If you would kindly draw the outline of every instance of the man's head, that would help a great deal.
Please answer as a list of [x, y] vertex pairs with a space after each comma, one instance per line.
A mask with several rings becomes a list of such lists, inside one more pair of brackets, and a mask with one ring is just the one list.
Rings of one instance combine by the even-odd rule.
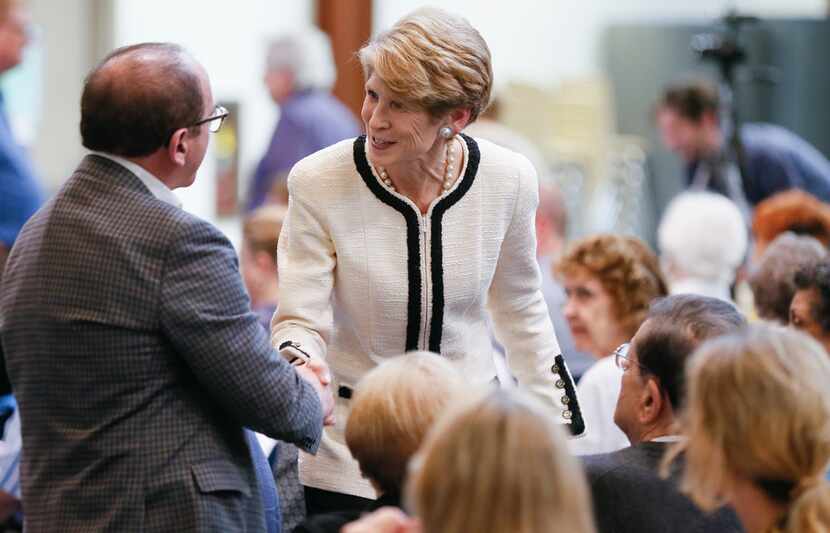
[[674, 85], [666, 89], [656, 106], [655, 117], [664, 145], [688, 162], [693, 162], [715, 153], [720, 148], [721, 135], [718, 117], [719, 99], [717, 88], [706, 82], [699, 81], [691, 83]]
[[812, 336], [830, 353], [830, 263], [826, 261], [815, 264], [807, 264], [795, 273], [794, 280], [796, 290], [790, 305], [790, 326], [797, 328]]
[[30, 23], [29, 14], [22, 0], [0, 0], [0, 74], [16, 66], [22, 61], [23, 51], [28, 41], [28, 27]]
[[335, 81], [336, 71], [332, 54], [330, 41], [327, 35], [316, 27], [310, 27], [301, 32], [285, 34], [271, 41], [268, 47], [264, 78], [265, 85], [275, 103], [282, 105], [294, 92], [309, 89], [329, 90]]
[[551, 182], [542, 182], [539, 188], [539, 203], [535, 219], [537, 243], [537, 256], [558, 256], [561, 252], [565, 245], [568, 218], [567, 211], [563, 195], [558, 186]]
[[81, 101], [81, 133], [83, 144], [87, 149], [103, 152], [137, 161], [171, 188], [189, 186], [193, 181], [207, 149], [211, 121], [207, 120], [214, 113], [214, 104], [207, 73], [184, 49], [177, 45], [166, 43], [144, 43], [117, 49], [104, 59], [87, 77]]
[[650, 309], [646, 319], [633, 338], [624, 357], [618, 355], [618, 363], [624, 370], [621, 389], [613, 419], [633, 444], [674, 433], [675, 415], [682, 405], [684, 396], [684, 372], [686, 361], [699, 345], [706, 340], [738, 330], [747, 324], [740, 312], [731, 304], [715, 298], [688, 294], [670, 296], [656, 301]]
[[816, 265], [827, 259], [827, 249], [815, 238], [805, 235], [799, 235], [789, 232], [785, 232], [774, 239], [765, 250], [758, 260], [752, 264], [748, 281], [753, 294], [755, 311], [761, 319], [787, 324], [790, 318], [790, 305], [796, 290], [794, 278], [797, 271], [806, 266]]

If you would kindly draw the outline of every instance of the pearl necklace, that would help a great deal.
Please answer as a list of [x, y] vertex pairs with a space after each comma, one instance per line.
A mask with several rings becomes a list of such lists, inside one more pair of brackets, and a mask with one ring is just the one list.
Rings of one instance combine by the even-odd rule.
[[[455, 181], [454, 176], [454, 169], [455, 155], [453, 152], [452, 147], [454, 144], [454, 139], [450, 139], [446, 146], [444, 165], [444, 178], [442, 184], [443, 189], [446, 191], [450, 189]], [[384, 167], [378, 167], [378, 172], [383, 183], [391, 190], [397, 192], [397, 190]]]

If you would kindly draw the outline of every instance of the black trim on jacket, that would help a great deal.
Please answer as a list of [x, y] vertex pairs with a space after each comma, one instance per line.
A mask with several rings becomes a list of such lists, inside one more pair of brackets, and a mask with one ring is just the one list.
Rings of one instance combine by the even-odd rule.
[[[365, 155], [366, 135], [355, 138], [353, 146], [353, 157], [358, 172], [366, 185], [379, 200], [395, 209], [404, 217], [407, 227], [408, 313], [405, 351], [417, 350], [421, 319], [422, 281], [420, 243], [420, 214], [407, 203], [382, 185], [372, 172], [370, 165]], [[480, 152], [477, 144], [471, 137], [460, 134], [468, 149], [468, 159], [465, 173], [460, 183], [450, 194], [440, 199], [432, 209], [431, 226], [431, 236], [432, 314], [429, 326], [429, 351], [440, 353], [443, 324], [444, 302], [442, 221], [445, 212], [459, 201], [471, 187], [475, 178], [480, 160]]]
[[356, 138], [353, 145], [353, 156], [356, 167], [366, 185], [379, 200], [397, 210], [404, 217], [407, 227], [407, 241], [408, 259], [407, 263], [408, 277], [408, 315], [405, 351], [417, 350], [421, 316], [421, 281], [419, 233], [419, 215], [404, 201], [393, 194], [375, 179], [365, 153], [366, 136], [362, 135]]
[[443, 216], [447, 210], [459, 201], [471, 187], [475, 178], [480, 160], [480, 153], [477, 143], [470, 137], [460, 133], [461, 138], [466, 142], [468, 149], [468, 160], [464, 178], [455, 190], [442, 199], [434, 206], [431, 224], [431, 268], [433, 292], [433, 303], [429, 339], [429, 351], [440, 353], [441, 342], [443, 327], [444, 299], [442, 222]]
[[565, 409], [571, 412], [569, 428], [572, 435], [577, 436], [583, 434], [585, 430], [585, 425], [579, 404], [574, 382], [571, 374], [568, 370], [563, 356], [561, 354], [556, 356], [555, 361], [554, 372], [558, 374], [564, 385], [563, 390], [568, 399]]

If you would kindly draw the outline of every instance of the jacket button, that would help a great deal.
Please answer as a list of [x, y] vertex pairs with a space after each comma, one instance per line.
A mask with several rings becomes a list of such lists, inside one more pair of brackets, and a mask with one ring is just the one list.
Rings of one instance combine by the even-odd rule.
[[567, 405], [570, 403], [570, 397], [566, 396], [568, 395], [563, 395], [561, 398], [561, 400], [562, 404]]
[[570, 410], [566, 410], [564, 411], [563, 411], [562, 415], [564, 419], [568, 419], [568, 420], [572, 418], [572, 413]]
[[557, 373], [557, 375], [560, 371], [560, 367], [557, 365], [559, 364], [554, 364], [553, 366], [552, 364], [551, 371], [553, 373]]
[[562, 379], [558, 379], [555, 383], [555, 386], [560, 389], [562, 389], [565, 387], [565, 383]]

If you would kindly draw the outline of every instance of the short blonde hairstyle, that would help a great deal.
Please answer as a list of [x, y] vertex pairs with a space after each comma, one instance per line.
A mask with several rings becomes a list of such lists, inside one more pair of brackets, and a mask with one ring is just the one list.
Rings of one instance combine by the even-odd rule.
[[423, 524], [425, 533], [589, 533], [595, 531], [587, 485], [583, 472], [568, 450], [564, 433], [543, 406], [519, 392], [497, 389], [447, 414], [431, 431], [423, 448], [413, 461], [406, 492], [407, 500]]
[[481, 35], [465, 19], [435, 8], [422, 8], [402, 18], [390, 29], [370, 41], [358, 53], [366, 79], [374, 72], [396, 94], [438, 118], [455, 108], [467, 108], [471, 110], [470, 123], [489, 105], [493, 77], [490, 50]]
[[276, 260], [278, 240], [287, 212], [287, 208], [279, 205], [267, 205], [256, 209], [247, 216], [243, 223], [243, 240], [248, 245], [252, 252], [264, 252]]
[[682, 486], [703, 509], [713, 509], [725, 503], [723, 495], [733, 477], [752, 480], [772, 498], [789, 506], [789, 516], [784, 532], [825, 533], [830, 525], [830, 486], [824, 477], [830, 458], [830, 359], [819, 344], [803, 333], [769, 325], [757, 325], [737, 334], [719, 338], [704, 346], [692, 358], [687, 369], [688, 401], [684, 430], [688, 438], [685, 444], [686, 462]]
[[366, 374], [356, 386], [345, 430], [345, 439], [348, 447], [366, 477], [375, 482], [383, 492], [399, 493], [403, 485], [408, 461], [420, 446], [425, 436], [446, 405], [453, 399], [461, 385], [461, 377], [451, 363], [436, 354], [425, 352], [412, 352], [383, 363]]

